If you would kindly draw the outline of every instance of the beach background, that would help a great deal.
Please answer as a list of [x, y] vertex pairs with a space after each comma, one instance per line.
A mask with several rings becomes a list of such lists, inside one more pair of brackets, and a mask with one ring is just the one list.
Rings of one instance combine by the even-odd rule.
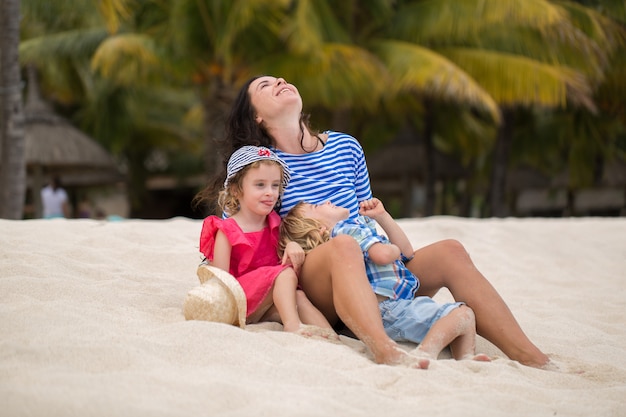
[[[441, 239], [454, 238], [464, 243], [478, 267], [499, 291], [530, 338], [560, 366], [560, 371], [537, 370], [510, 360], [486, 340], [478, 337], [477, 350], [493, 356], [494, 362], [452, 361], [447, 351], [425, 371], [374, 364], [360, 341], [343, 337], [341, 346], [282, 332], [279, 324], [250, 325], [246, 330], [223, 324], [185, 320], [181, 310], [187, 292], [199, 284], [195, 272], [201, 259], [197, 246], [202, 221], [189, 219], [104, 221], [90, 220], [0, 220], [0, 416], [458, 416], [625, 416], [626, 412], [626, 218], [505, 219], [469, 219], [450, 217], [398, 220], [416, 248]], [[444, 289], [435, 298], [443, 302], [452, 298]]]

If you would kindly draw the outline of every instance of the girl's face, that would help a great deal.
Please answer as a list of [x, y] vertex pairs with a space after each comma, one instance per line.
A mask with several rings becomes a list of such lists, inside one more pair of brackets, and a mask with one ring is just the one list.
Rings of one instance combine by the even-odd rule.
[[282, 179], [282, 171], [279, 165], [274, 162], [261, 162], [259, 166], [248, 169], [242, 180], [241, 189], [242, 193], [239, 197], [240, 210], [258, 215], [267, 216], [274, 208], [279, 198]]
[[314, 219], [319, 221], [330, 229], [334, 227], [337, 222], [347, 219], [349, 216], [350, 211], [346, 208], [333, 205], [330, 201], [320, 204], [311, 204], [307, 203], [303, 204], [300, 214], [305, 217]]
[[286, 82], [284, 79], [270, 76], [263, 76], [256, 79], [249, 85], [248, 92], [252, 105], [256, 112], [255, 119], [257, 123], [275, 119], [279, 116], [287, 114], [292, 110], [299, 116], [302, 110], [302, 101], [299, 92], [295, 86]]

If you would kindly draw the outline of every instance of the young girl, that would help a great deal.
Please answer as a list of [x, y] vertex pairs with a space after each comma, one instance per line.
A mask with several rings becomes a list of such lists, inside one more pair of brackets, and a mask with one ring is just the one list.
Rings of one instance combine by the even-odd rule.
[[[425, 359], [419, 364], [424, 368], [428, 367], [429, 360], [436, 359], [441, 351], [449, 344], [453, 357], [458, 360], [467, 359], [490, 361], [489, 357], [483, 354], [475, 355], [475, 342], [476, 330], [474, 312], [467, 306], [460, 302], [440, 304], [428, 297], [415, 295], [420, 282], [403, 263], [410, 261], [403, 254], [413, 254], [413, 248], [407, 236], [388, 213], [380, 200], [374, 198], [360, 203], [359, 217], [350, 219], [350, 211], [346, 208], [335, 206], [329, 202], [316, 205], [300, 202], [289, 211], [281, 225], [281, 239], [279, 250], [286, 248], [287, 243], [297, 243], [307, 252], [335, 236], [348, 235], [357, 240], [363, 252], [368, 279], [377, 296], [385, 330], [392, 340], [419, 343], [419, 347], [412, 353]], [[376, 229], [376, 220], [387, 234], [389, 238], [378, 233]]]
[[[226, 179], [218, 197], [218, 204], [228, 217], [224, 219], [214, 216], [206, 217], [203, 223], [200, 240], [200, 249], [212, 266], [228, 271], [239, 281], [247, 297], [247, 324], [262, 321], [280, 321], [286, 331], [310, 337], [319, 336], [328, 339], [338, 339], [325, 317], [313, 305], [302, 291], [297, 289], [298, 281], [296, 272], [304, 261], [304, 251], [296, 244], [290, 241], [284, 245], [282, 261], [278, 255], [277, 248], [279, 236], [280, 217], [274, 210], [290, 178], [288, 167], [270, 150], [263, 147], [245, 146], [233, 153], [228, 162]], [[198, 274], [203, 273], [201, 264]]]

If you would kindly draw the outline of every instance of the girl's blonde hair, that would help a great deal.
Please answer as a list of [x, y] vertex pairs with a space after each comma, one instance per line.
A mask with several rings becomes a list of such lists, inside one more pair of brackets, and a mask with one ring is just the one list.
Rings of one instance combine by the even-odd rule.
[[305, 217], [302, 211], [305, 202], [298, 202], [287, 214], [282, 220], [280, 227], [280, 239], [278, 248], [279, 256], [282, 257], [287, 244], [291, 241], [295, 242], [301, 246], [303, 250], [307, 253], [319, 245], [330, 239], [330, 233], [324, 225], [320, 221], [311, 218]]
[[[253, 168], [257, 168], [262, 164], [273, 164], [279, 167], [281, 171], [281, 179], [283, 175], [283, 168], [280, 163], [272, 160], [260, 160], [249, 164], [239, 171], [229, 180], [228, 185], [219, 192], [217, 202], [220, 209], [230, 217], [237, 213], [240, 209], [239, 198], [242, 196], [243, 192], [242, 186], [244, 178], [249, 170]], [[276, 206], [279, 207], [283, 191], [283, 185], [281, 181], [279, 192], [279, 197]]]

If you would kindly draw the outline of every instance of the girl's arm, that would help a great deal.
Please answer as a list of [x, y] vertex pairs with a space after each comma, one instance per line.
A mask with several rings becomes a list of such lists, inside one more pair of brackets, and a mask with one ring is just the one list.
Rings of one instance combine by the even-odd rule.
[[212, 263], [212, 266], [214, 266], [228, 272], [230, 271], [230, 260], [232, 247], [229, 241], [224, 233], [220, 230], [218, 230], [215, 238], [214, 255]]

